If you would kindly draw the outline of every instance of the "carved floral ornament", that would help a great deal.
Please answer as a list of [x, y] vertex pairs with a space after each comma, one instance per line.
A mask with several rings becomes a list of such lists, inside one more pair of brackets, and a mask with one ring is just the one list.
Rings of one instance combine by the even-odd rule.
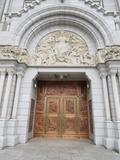
[[85, 42], [82, 38], [75, 34], [71, 32], [63, 31], [58, 31], [51, 33], [41, 39], [36, 48], [36, 53], [31, 55], [30, 55], [26, 49], [22, 49], [17, 47], [18, 46], [0, 46], [0, 59], [5, 59], [18, 60], [18, 62], [22, 63], [26, 63], [27, 65], [34, 66], [96, 66], [96, 64], [100, 63], [104, 63], [108, 60], [120, 60], [120, 46], [112, 46], [106, 47], [102, 49], [99, 49], [95, 55], [90, 55], [88, 49], [88, 48]]

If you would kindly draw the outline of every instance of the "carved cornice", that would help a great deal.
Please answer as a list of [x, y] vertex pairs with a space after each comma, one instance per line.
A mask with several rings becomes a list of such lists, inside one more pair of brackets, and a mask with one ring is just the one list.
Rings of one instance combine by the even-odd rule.
[[[107, 16], [111, 16], [115, 17], [120, 15], [120, 12], [115, 12], [117, 11], [113, 12], [108, 11], [104, 8], [105, 7], [100, 4], [96, 4], [94, 1], [90, 0], [82, 0], [80, 1], [84, 1], [82, 2], [88, 5], [92, 8], [96, 9], [97, 12], [101, 12], [103, 15]], [[25, 13], [26, 13], [30, 10], [35, 8], [36, 6], [41, 5], [42, 1], [46, 1], [44, 0], [36, 0], [32, 2], [28, 5], [23, 7], [22, 9], [15, 13], [5, 13], [5, 16], [11, 18], [16, 17], [20, 17]], [[64, 0], [60, 0], [60, 3], [64, 3]]]
[[[15, 46], [0, 46], [0, 59], [2, 60], [6, 59], [7, 60], [16, 60], [20, 63], [24, 63], [30, 66], [59, 66], [58, 64], [50, 64], [44, 63], [46, 64], [41, 63], [41, 59], [43, 61], [39, 55], [38, 53], [30, 55], [26, 49], [22, 49]], [[96, 66], [97, 64], [104, 63], [107, 61], [112, 60], [120, 60], [120, 46], [109, 46], [111, 47], [106, 47], [97, 51], [96, 55], [91, 55], [87, 53], [84, 54], [79, 56], [79, 62], [78, 64], [70, 63], [71, 62], [61, 64], [60, 66], [91, 66]]]

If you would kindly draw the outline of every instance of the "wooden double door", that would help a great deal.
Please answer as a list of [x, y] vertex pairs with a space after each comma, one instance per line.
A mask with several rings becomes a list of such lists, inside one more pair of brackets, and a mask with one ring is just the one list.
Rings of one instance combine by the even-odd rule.
[[37, 97], [36, 110], [35, 115], [34, 136], [37, 137], [55, 137], [76, 138], [88, 138], [89, 136], [88, 117], [87, 96], [87, 91], [86, 82], [82, 81], [83, 82], [69, 81], [64, 81], [66, 82], [60, 81], [39, 81], [38, 84]]

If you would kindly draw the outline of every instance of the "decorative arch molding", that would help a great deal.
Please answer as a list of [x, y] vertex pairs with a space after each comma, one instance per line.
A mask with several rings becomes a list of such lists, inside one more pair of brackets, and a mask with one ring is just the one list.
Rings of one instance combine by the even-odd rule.
[[[86, 34], [90, 35], [93, 39], [96, 44], [96, 47], [99, 48], [104, 48], [104, 46], [113, 44], [113, 40], [111, 32], [109, 29], [109, 28], [101, 17], [99, 17], [90, 12], [89, 12], [82, 8], [71, 7], [65, 6], [54, 6], [52, 7], [43, 9], [38, 11], [34, 13], [31, 13], [29, 17], [23, 18], [22, 22], [20, 22], [15, 31], [13, 30], [16, 36], [15, 43], [15, 45], [19, 46], [23, 48], [27, 48], [27, 45], [30, 43], [31, 39], [44, 29], [50, 27], [48, 26], [57, 25], [62, 25], [66, 26], [68, 25], [72, 26], [76, 28], [84, 29], [86, 32]], [[13, 29], [15, 29], [14, 26]]]

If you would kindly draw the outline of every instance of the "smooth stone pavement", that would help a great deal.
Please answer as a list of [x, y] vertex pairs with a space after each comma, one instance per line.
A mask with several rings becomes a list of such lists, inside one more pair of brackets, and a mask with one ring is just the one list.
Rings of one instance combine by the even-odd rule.
[[54, 139], [32, 139], [32, 140], [25, 144], [21, 144], [16, 146], [17, 147], [10, 147], [3, 149], [5, 150], [0, 150], [0, 160], [120, 160], [120, 154], [117, 153], [113, 151], [105, 149], [104, 147], [94, 145], [91, 141], [83, 140], [74, 140]]

